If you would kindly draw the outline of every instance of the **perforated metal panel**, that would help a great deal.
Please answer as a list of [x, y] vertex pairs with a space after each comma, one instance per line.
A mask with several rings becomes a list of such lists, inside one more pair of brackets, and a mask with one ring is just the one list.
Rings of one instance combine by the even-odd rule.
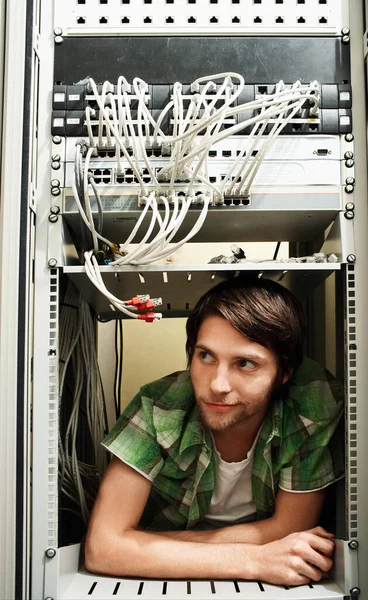
[[63, 35], [131, 35], [138, 34], [151, 35], [163, 33], [173, 35], [182, 35], [185, 27], [185, 35], [197, 34], [259, 34], [326, 35], [340, 34], [342, 27], [349, 24], [343, 21], [343, 2], [338, 0], [232, 0], [66, 0], [55, 2], [55, 26], [63, 29]]
[[58, 273], [56, 269], [51, 269], [49, 289], [50, 295], [49, 322], [49, 347], [48, 374], [49, 387], [48, 414], [48, 431], [44, 433], [48, 438], [48, 502], [47, 506], [48, 510], [47, 517], [48, 547], [57, 547], [57, 510], [58, 488], [58, 452], [57, 448], [58, 432], [58, 405], [59, 401], [58, 370], [58, 279]]
[[346, 434], [347, 443], [346, 448], [346, 497], [348, 500], [346, 504], [346, 525], [348, 534], [350, 538], [358, 538], [358, 532], [357, 528], [358, 522], [358, 489], [357, 470], [358, 466], [357, 459], [357, 387], [356, 356], [357, 352], [356, 333], [356, 293], [355, 268], [354, 264], [347, 265], [346, 278], [346, 291], [347, 301], [345, 321], [346, 349], [346, 401], [345, 412]]
[[[277, 281], [297, 294], [302, 291], [303, 297], [321, 281], [325, 279], [332, 271], [340, 269], [341, 265], [337, 263], [323, 263], [309, 264], [286, 263], [282, 266], [276, 263], [263, 262], [265, 263], [239, 263], [232, 272], [227, 264], [195, 265], [167, 265], [164, 271], [162, 265], [150, 265], [141, 272], [139, 267], [126, 266], [118, 268], [101, 266], [101, 273], [106, 286], [116, 296], [122, 298], [132, 297], [139, 293], [148, 293], [153, 297], [163, 297], [163, 304], [160, 310], [166, 317], [187, 316], [201, 295], [221, 281], [245, 271], [251, 271], [261, 273], [266, 277]], [[64, 271], [70, 277], [102, 319], [116, 318], [116, 314], [110, 310], [108, 301], [97, 290], [85, 275], [84, 267], [72, 267], [64, 267]]]
[[166, 598], [172, 600], [270, 600], [288, 600], [331, 599], [344, 598], [342, 590], [335, 584], [329, 581], [290, 588], [286, 586], [276, 586], [259, 582], [229, 581], [171, 581], [118, 579], [91, 575], [85, 572], [79, 572], [75, 577], [63, 596], [61, 600], [75, 600], [91, 598], [93, 600], [105, 600], [117, 598], [128, 600], [138, 599], [155, 600], [162, 600]]

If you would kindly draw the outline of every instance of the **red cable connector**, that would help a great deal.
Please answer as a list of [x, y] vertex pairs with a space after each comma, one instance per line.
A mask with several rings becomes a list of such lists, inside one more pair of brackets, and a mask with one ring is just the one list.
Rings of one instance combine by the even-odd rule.
[[162, 304], [162, 298], [152, 298], [154, 299], [150, 299], [143, 303], [135, 305], [138, 311], [139, 310], [150, 310]]
[[162, 318], [162, 313], [161, 313], [147, 312], [149, 313], [141, 314], [137, 315], [138, 320], [142, 320], [149, 323], [160, 321]]
[[124, 304], [128, 306], [133, 306], [137, 307], [139, 305], [145, 304], [150, 298], [151, 297], [147, 294], [148, 295], [138, 295], [130, 300], [124, 301]]

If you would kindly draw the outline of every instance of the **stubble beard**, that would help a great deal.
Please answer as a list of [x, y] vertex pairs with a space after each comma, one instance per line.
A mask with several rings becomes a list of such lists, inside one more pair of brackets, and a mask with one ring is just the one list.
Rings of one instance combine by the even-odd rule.
[[[205, 426], [214, 431], [222, 431], [236, 427], [244, 423], [253, 416], [257, 412], [251, 410], [251, 404], [248, 404], [234, 401], [230, 404], [234, 404], [234, 410], [230, 414], [224, 413], [218, 413], [208, 414], [211, 410], [210, 408], [206, 409], [205, 406], [206, 399], [202, 397], [197, 397], [197, 404], [202, 422]], [[240, 406], [242, 410], [236, 410], [235, 405]]]

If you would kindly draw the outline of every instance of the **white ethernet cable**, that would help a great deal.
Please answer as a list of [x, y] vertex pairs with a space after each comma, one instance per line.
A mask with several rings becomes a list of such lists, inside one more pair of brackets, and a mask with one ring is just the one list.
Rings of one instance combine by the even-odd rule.
[[[113, 310], [117, 310], [131, 318], [148, 322], [156, 322], [162, 320], [162, 314], [149, 312], [147, 313], [141, 314], [128, 309], [129, 304], [121, 300], [108, 291], [103, 281], [97, 260], [92, 251], [84, 253], [85, 259], [85, 267], [87, 276], [93, 284], [110, 302], [110, 308]], [[155, 307], [163, 303], [160, 297], [152, 300], [152, 307]], [[144, 306], [145, 302], [142, 302], [142, 308], [138, 306], [138, 310], [144, 310], [148, 307]], [[144, 297], [149, 301], [149, 295]]]

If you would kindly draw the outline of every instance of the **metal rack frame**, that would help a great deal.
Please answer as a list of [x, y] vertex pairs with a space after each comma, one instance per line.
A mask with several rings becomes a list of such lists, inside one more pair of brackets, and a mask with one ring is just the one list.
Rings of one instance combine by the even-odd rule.
[[[42, 28], [39, 21], [40, 2], [29, 0], [28, 4], [6, 2], [7, 16], [4, 92], [4, 115], [2, 171], [1, 241], [1, 298], [0, 319], [1, 331], [0, 392], [5, 411], [1, 426], [0, 442], [4, 458], [0, 470], [1, 494], [3, 510], [0, 516], [0, 531], [5, 542], [0, 553], [0, 598], [69, 598], [104, 597], [111, 580], [81, 573], [81, 577], [90, 587], [76, 596], [76, 588], [67, 588], [76, 575], [78, 548], [57, 549], [57, 438], [58, 404], [57, 359], [58, 317], [58, 269], [48, 266], [46, 254], [49, 233], [49, 169], [51, 152], [50, 125], [54, 35], [53, 3], [42, 2]], [[272, 598], [330, 598], [346, 596], [368, 598], [368, 520], [365, 515], [368, 502], [368, 479], [366, 472], [368, 406], [365, 401], [368, 391], [368, 383], [366, 378], [368, 281], [366, 267], [368, 252], [367, 175], [365, 127], [363, 29], [363, 2], [342, 2], [344, 16], [349, 9], [355, 160], [355, 217], [353, 227], [356, 260], [343, 267], [345, 282], [346, 364], [346, 432], [347, 436], [346, 481], [346, 529], [348, 541], [342, 543], [336, 561], [336, 587], [329, 583], [320, 587], [286, 591], [273, 586], [254, 587], [252, 583], [239, 583], [239, 591], [233, 585], [232, 593], [220, 583], [215, 585], [219, 597]], [[32, 60], [30, 65], [32, 92], [28, 115], [23, 122], [19, 119], [24, 107], [23, 83], [26, 46], [15, 33], [32, 17]], [[136, 580], [130, 584], [116, 581], [110, 596], [155, 598], [163, 596], [163, 582], [148, 582], [139, 591]], [[214, 593], [208, 582], [196, 582], [191, 597], [206, 598]], [[21, 153], [24, 122], [31, 137], [30, 149], [22, 169]], [[15, 489], [15, 475], [18, 425], [22, 427], [18, 435], [25, 441], [16, 467], [23, 483]], [[172, 584], [170, 598], [187, 596], [188, 588]], [[32, 444], [32, 460], [29, 452], [30, 424], [29, 416], [31, 405], [33, 409]], [[28, 217], [20, 227], [21, 197]], [[12, 270], [8, 269], [7, 252], [13, 247]], [[28, 187], [21, 194], [20, 171]], [[32, 463], [32, 501], [28, 475]], [[28, 247], [26, 259], [18, 250], [18, 241], [20, 248]], [[4, 15], [4, 2], [0, 7], [0, 24]], [[34, 214], [37, 234], [34, 240]], [[32, 94], [38, 90], [38, 101]], [[30, 528], [33, 542], [30, 549]]]

